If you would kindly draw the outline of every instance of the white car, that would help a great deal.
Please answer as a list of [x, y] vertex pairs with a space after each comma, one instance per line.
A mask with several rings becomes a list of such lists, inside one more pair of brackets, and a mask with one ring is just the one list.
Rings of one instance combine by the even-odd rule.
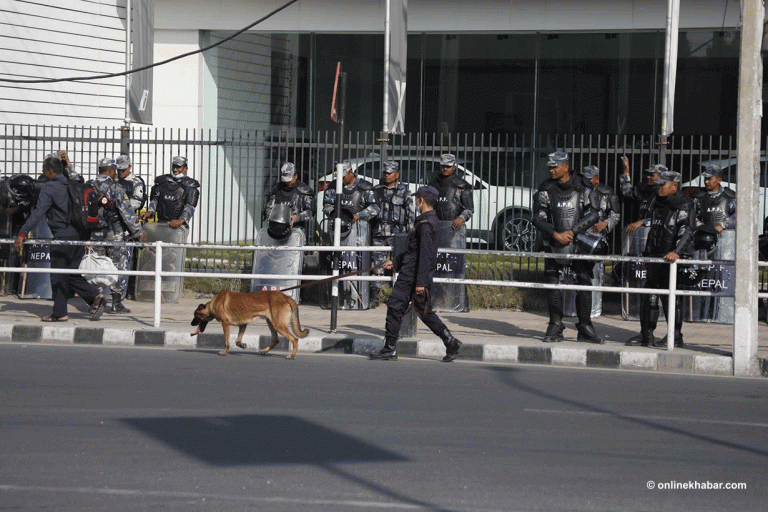
[[[536, 231], [532, 223], [532, 198], [535, 191], [530, 188], [518, 186], [499, 186], [492, 184], [478, 176], [465, 167], [466, 163], [459, 160], [455, 172], [472, 186], [475, 212], [467, 224], [467, 238], [470, 243], [489, 244], [499, 250], [518, 251], [533, 251], [536, 243]], [[389, 159], [399, 162], [400, 168], [400, 181], [408, 183], [410, 191], [414, 192], [422, 185], [429, 183], [440, 171], [440, 158], [427, 156], [400, 156]], [[351, 165], [357, 176], [377, 185], [381, 174], [381, 160], [379, 155], [372, 154], [366, 157], [350, 160]], [[321, 219], [326, 231], [329, 224], [324, 217], [322, 209], [325, 188], [335, 188], [335, 177], [333, 173], [320, 178], [318, 182], [317, 219]]]
[[[707, 166], [716, 165], [722, 169], [722, 177], [721, 186], [731, 189], [733, 192], [737, 192], [737, 161], [736, 157], [726, 159], [701, 161], [698, 174], [689, 181], [682, 184], [681, 188], [685, 189], [686, 187], [701, 188], [705, 186], [704, 179], [701, 174]], [[760, 157], [760, 173], [758, 187], [758, 221], [762, 230], [762, 224], [768, 215], [766, 197], [768, 194], [768, 173], [766, 169], [766, 163], [768, 157]]]

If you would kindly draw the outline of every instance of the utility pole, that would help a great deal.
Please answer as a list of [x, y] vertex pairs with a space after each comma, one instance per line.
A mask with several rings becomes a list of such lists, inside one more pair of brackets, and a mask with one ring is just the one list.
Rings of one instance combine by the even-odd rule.
[[762, 77], [763, 71], [761, 51], [765, 10], [763, 0], [742, 0], [742, 24], [739, 75], [737, 150], [737, 210], [739, 219], [736, 228], [734, 345], [733, 349], [734, 375], [741, 376], [758, 375], [757, 353], [758, 341], [758, 261], [756, 248], [758, 240], [758, 189], [760, 169], [760, 150], [762, 103]]

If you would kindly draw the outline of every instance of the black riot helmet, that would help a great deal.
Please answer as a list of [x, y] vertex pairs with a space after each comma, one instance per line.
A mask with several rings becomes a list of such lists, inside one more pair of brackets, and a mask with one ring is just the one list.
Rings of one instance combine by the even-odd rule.
[[[339, 217], [340, 221], [341, 228], [340, 229], [342, 238], [346, 238], [350, 233], [354, 222], [353, 218], [353, 214], [347, 210], [342, 209]], [[331, 234], [333, 234], [335, 229], [335, 218], [331, 218]]]
[[16, 175], [10, 178], [9, 187], [8, 187], [14, 199], [18, 201], [29, 200], [34, 196], [35, 188], [35, 183], [33, 178], [27, 175]]
[[708, 226], [702, 226], [695, 231], [693, 239], [694, 249], [699, 250], [709, 251], [713, 249], [717, 243], [718, 237], [718, 232], [714, 227]]
[[281, 203], [273, 205], [268, 223], [267, 234], [275, 240], [282, 240], [288, 237], [291, 232], [291, 215], [290, 206], [287, 204], [279, 204]]

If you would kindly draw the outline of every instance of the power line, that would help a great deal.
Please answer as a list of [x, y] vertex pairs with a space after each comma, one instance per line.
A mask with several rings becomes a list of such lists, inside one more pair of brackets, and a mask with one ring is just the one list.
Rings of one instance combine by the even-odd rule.
[[268, 14], [247, 26], [228, 37], [206, 47], [170, 58], [161, 62], [122, 72], [109, 74], [85, 76], [86, 77], [74, 77], [55, 79], [45, 79], [25, 80], [0, 78], [0, 82], [8, 83], [43, 84], [62, 82], [96, 80], [122, 76], [135, 73], [158, 66], [164, 65], [174, 61], [206, 51], [222, 44], [236, 37], [285, 9], [300, 0], [289, 0], [287, 3], [279, 7]]

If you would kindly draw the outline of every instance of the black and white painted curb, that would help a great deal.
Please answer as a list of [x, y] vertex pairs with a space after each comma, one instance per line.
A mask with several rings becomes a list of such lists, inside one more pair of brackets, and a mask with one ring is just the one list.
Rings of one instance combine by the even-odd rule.
[[[465, 344], [459, 359], [499, 363], [518, 363], [576, 367], [637, 370], [704, 375], [733, 375], [733, 357], [720, 355], [671, 353], [638, 349], [612, 350], [550, 346], [544, 347], [507, 344]], [[18, 325], [0, 325], [0, 342], [35, 343], [39, 342], [84, 345], [131, 346], [178, 348], [219, 349], [224, 347], [223, 334], [202, 333], [193, 338], [189, 333], [158, 330], [134, 330], [86, 327]], [[324, 353], [367, 354], [380, 350], [383, 345], [383, 339], [367, 336], [309, 336], [299, 340], [299, 352]], [[404, 357], [441, 359], [446, 352], [441, 341], [401, 340], [398, 344], [398, 355]], [[243, 341], [250, 349], [265, 348], [270, 342], [269, 335], [245, 335]], [[759, 358], [761, 376], [768, 377], [768, 358]], [[289, 351], [288, 341], [282, 338], [276, 350]]]

